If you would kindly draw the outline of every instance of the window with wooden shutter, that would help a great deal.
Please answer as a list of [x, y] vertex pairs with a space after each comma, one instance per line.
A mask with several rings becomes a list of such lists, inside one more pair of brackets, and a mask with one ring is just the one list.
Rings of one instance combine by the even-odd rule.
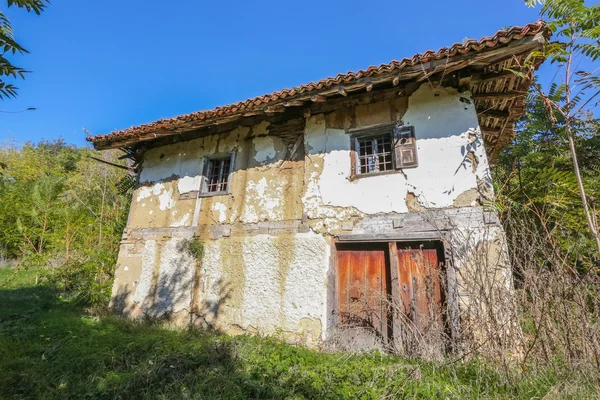
[[394, 138], [393, 142], [394, 150], [395, 168], [398, 169], [416, 167], [418, 164], [416, 140], [414, 127], [410, 126], [398, 126], [394, 128], [393, 136]]
[[401, 127], [387, 126], [360, 131], [353, 134], [352, 139], [352, 153], [353, 175], [373, 175], [393, 172], [395, 170], [417, 166], [416, 140], [413, 127], [399, 126]]

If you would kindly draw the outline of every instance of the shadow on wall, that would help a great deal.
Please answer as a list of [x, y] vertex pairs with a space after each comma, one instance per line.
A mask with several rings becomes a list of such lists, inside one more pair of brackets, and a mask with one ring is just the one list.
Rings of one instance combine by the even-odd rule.
[[180, 241], [175, 247], [175, 257], [170, 257], [168, 263], [155, 265], [151, 283], [147, 295], [142, 298], [135, 288], [130, 285], [120, 286], [117, 293], [113, 295], [110, 306], [117, 314], [127, 318], [142, 318], [150, 320], [160, 320], [183, 326], [190, 324], [203, 327], [215, 327], [224, 306], [232, 296], [233, 289], [231, 284], [221, 279], [211, 284], [216, 290], [211, 290], [212, 297], [201, 299], [197, 296], [203, 292], [201, 276], [201, 255], [194, 255], [190, 249], [190, 245], [194, 239]]

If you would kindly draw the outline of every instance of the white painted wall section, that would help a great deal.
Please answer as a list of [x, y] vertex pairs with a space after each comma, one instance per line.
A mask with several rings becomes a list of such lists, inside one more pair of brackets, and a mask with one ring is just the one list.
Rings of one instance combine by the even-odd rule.
[[[478, 189], [478, 179], [490, 174], [487, 159], [482, 145], [476, 111], [468, 93], [459, 94], [452, 88], [431, 89], [428, 84], [424, 84], [409, 97], [408, 108], [403, 118], [404, 125], [415, 126], [419, 163], [418, 167], [404, 169], [402, 173], [377, 176], [367, 176], [351, 180], [351, 156], [350, 135], [341, 129], [328, 129], [323, 115], [312, 116], [307, 122], [305, 139], [311, 160], [315, 161], [315, 165], [307, 167], [307, 187], [303, 201], [308, 214], [313, 218], [332, 216], [332, 208], [348, 209], [353, 208], [364, 214], [389, 213], [405, 213], [409, 211], [405, 199], [409, 192], [414, 193], [423, 206], [436, 208], [451, 207], [459, 195], [471, 189]], [[476, 172], [466, 156], [468, 144], [479, 143], [474, 152], [479, 162]], [[322, 163], [322, 174], [317, 170]]]

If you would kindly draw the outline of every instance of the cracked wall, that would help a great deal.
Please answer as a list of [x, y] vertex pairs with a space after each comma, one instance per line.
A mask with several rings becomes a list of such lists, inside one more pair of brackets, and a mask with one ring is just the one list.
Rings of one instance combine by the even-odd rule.
[[[112, 304], [134, 318], [144, 315], [169, 318], [175, 322], [215, 326], [227, 332], [280, 332], [291, 340], [317, 342], [326, 336], [329, 306], [327, 302], [330, 248], [334, 236], [372, 219], [424, 213], [433, 209], [447, 210], [476, 207], [493, 194], [486, 154], [482, 143], [476, 112], [468, 94], [449, 88], [432, 89], [427, 83], [412, 93], [389, 100], [354, 105], [312, 115], [299, 123], [280, 125], [264, 122], [251, 126], [239, 126], [232, 131], [149, 149], [145, 154], [118, 260]], [[387, 175], [351, 179], [351, 151], [350, 134], [353, 130], [392, 123], [402, 123], [415, 126], [419, 166]], [[236, 152], [229, 194], [210, 197], [199, 196], [205, 157], [226, 152]], [[199, 260], [186, 253], [184, 244], [188, 239], [203, 242], [204, 256]]]

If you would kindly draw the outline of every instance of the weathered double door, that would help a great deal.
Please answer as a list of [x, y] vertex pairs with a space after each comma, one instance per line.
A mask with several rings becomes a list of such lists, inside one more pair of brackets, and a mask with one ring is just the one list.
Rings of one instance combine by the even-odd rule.
[[337, 251], [337, 301], [338, 323], [342, 340], [346, 344], [355, 348], [388, 347], [392, 346], [399, 347], [416, 346], [419, 340], [431, 340], [430, 335], [442, 332], [444, 328], [440, 273], [441, 269], [438, 249], [431, 245], [427, 248], [418, 244], [402, 245], [396, 242], [354, 245], [339, 245]]

